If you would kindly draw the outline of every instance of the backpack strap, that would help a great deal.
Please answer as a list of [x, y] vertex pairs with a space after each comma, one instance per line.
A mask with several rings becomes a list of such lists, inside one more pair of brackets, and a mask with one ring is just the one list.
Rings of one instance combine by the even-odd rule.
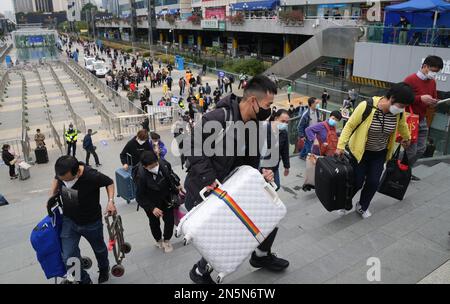
[[366, 101], [366, 107], [362, 115], [362, 118], [360, 122], [357, 126], [352, 132], [351, 137], [355, 132], [368, 117], [372, 112], [372, 110], [374, 107], [374, 102], [373, 98], [370, 98], [370, 99]]

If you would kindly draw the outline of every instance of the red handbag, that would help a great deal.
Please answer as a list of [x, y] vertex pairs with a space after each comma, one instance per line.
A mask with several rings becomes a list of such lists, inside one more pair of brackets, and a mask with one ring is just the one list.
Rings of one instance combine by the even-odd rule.
[[[409, 113], [405, 111], [404, 115], [406, 115], [406, 122], [408, 126], [409, 132], [410, 130], [411, 139], [411, 143], [416, 143], [418, 139], [419, 131], [419, 116], [413, 112], [412, 108], [413, 107], [409, 106]], [[397, 132], [396, 137], [396, 141], [401, 143], [402, 139], [401, 135]]]
[[300, 138], [298, 138], [295, 148], [295, 149], [294, 153], [298, 153], [298, 152], [302, 151], [305, 143], [305, 140]]

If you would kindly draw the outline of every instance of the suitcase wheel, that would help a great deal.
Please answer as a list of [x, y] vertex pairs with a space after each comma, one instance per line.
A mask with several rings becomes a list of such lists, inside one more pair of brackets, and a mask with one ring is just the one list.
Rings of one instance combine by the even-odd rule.
[[221, 284], [223, 281], [225, 275], [221, 273], [219, 273], [216, 279], [216, 283], [219, 284]]
[[85, 256], [81, 258], [82, 266], [83, 269], [87, 270], [91, 268], [93, 264], [92, 260], [88, 257]]
[[206, 266], [206, 268], [207, 272], [211, 273], [213, 271], [213, 267], [208, 263]]
[[131, 250], [132, 247], [131, 246], [128, 242], [124, 242], [126, 243], [123, 243], [121, 247], [121, 251], [126, 254], [128, 254]]
[[111, 274], [115, 277], [119, 277], [123, 276], [123, 275], [125, 271], [124, 267], [121, 265], [114, 265], [111, 270]]

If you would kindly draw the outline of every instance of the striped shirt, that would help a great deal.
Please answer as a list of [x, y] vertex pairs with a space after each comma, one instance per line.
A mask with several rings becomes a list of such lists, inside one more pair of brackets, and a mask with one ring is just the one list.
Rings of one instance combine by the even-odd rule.
[[366, 150], [371, 151], [381, 151], [387, 148], [388, 142], [391, 135], [396, 130], [397, 120], [397, 116], [392, 114], [389, 112], [385, 114], [379, 109], [377, 108], [374, 114], [372, 123], [370, 127], [368, 132], [368, 136], [366, 144]]

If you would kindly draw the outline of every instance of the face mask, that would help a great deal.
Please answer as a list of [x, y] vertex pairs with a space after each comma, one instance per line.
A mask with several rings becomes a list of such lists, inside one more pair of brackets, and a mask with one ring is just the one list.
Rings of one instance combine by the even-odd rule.
[[432, 79], [436, 79], [437, 75], [437, 72], [434, 72], [430, 71], [429, 73], [428, 71], [427, 78], [431, 80]]
[[330, 118], [328, 119], [328, 123], [331, 127], [335, 127], [337, 123], [334, 119]]
[[256, 119], [259, 121], [264, 121], [269, 117], [270, 117], [272, 112], [270, 108], [269, 109], [265, 109], [259, 106], [259, 102], [258, 105], [259, 110], [257, 114], [255, 110], [256, 115]]
[[278, 130], [280, 131], [287, 130], [288, 128], [288, 124], [286, 123], [279, 123], [277, 126]]
[[391, 105], [389, 110], [392, 114], [396, 115], [401, 113], [404, 112], [404, 109], [398, 108], [397, 106]]
[[141, 140], [137, 139], [137, 141], [139, 145], [143, 145], [145, 142], [145, 140]]
[[155, 174], [155, 175], [158, 174], [159, 170], [159, 165], [157, 165], [157, 166], [151, 169], [147, 169], [149, 172]]
[[69, 189], [73, 187], [76, 182], [78, 181], [78, 177], [77, 176], [74, 180], [70, 181], [63, 181], [63, 182], [68, 189], [69, 187]]
[[316, 108], [316, 109], [320, 109], [321, 108], [319, 103], [318, 105], [317, 103]]

